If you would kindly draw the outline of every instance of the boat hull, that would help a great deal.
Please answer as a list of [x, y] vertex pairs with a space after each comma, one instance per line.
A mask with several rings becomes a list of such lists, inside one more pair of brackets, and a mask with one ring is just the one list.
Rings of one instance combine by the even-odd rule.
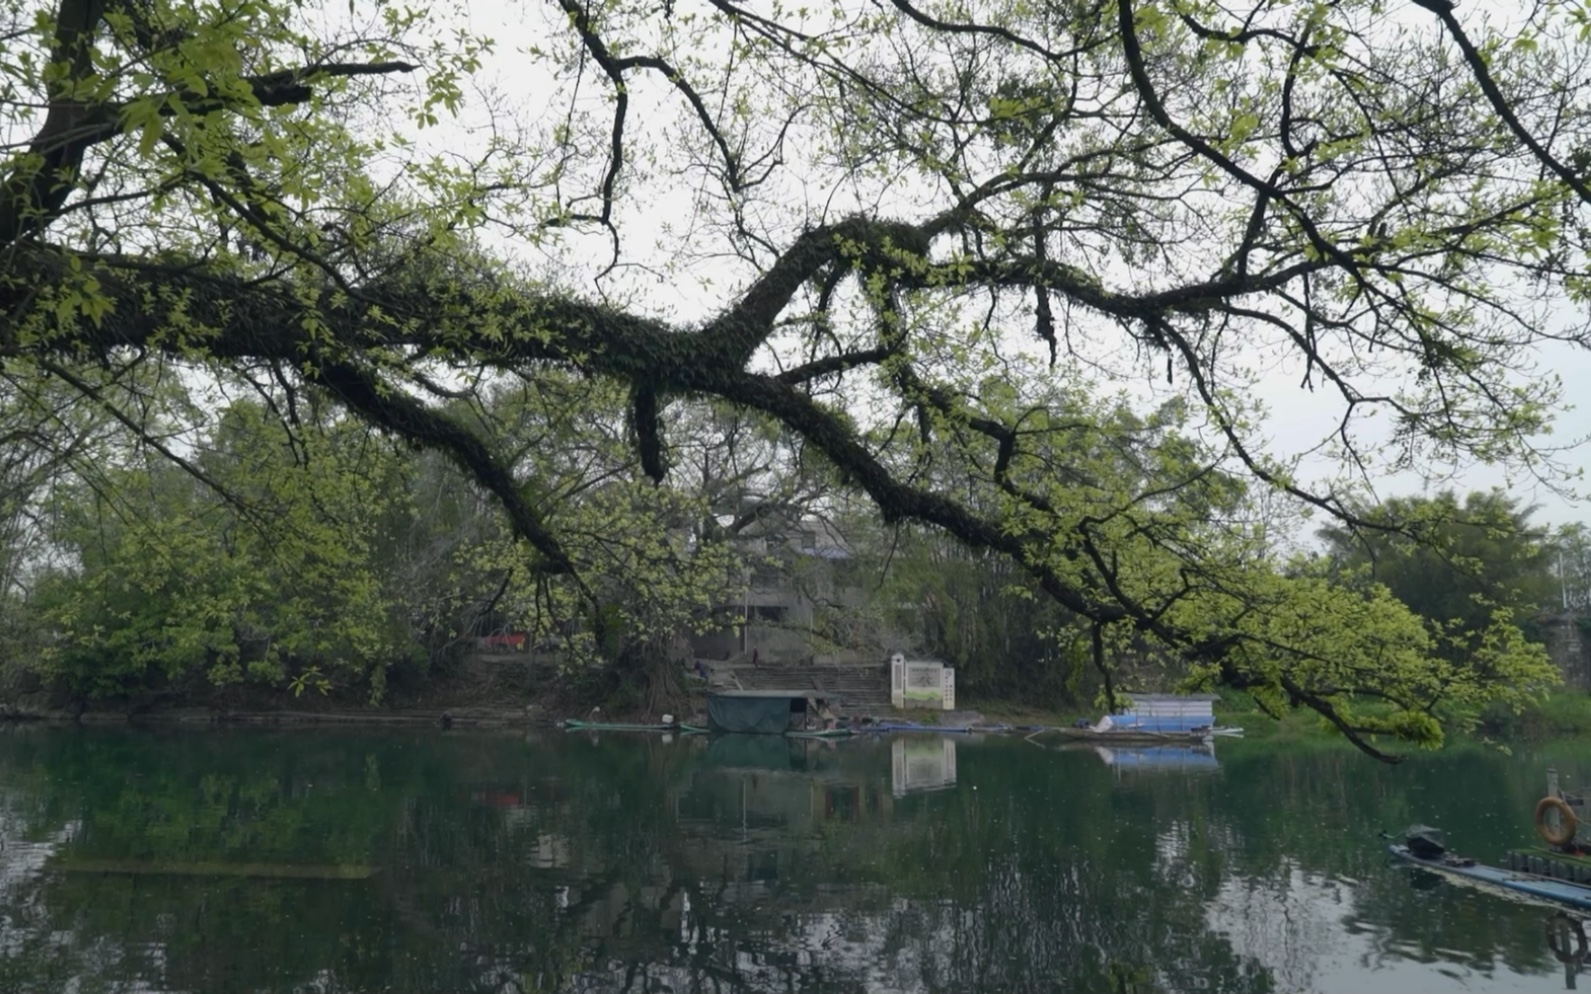
[[1126, 729], [1116, 729], [1097, 731], [1091, 728], [1059, 727], [1048, 731], [1064, 739], [1107, 745], [1112, 743], [1123, 744], [1195, 744], [1208, 742], [1211, 737], [1210, 731], [1184, 732], [1160, 732]]
[[602, 731], [682, 732], [689, 733], [706, 731], [706, 729], [683, 723], [670, 724], [654, 723], [610, 723], [590, 722], [571, 719], [563, 721], [563, 727], [567, 730]]
[[1591, 886], [1584, 885], [1524, 872], [1517, 872], [1477, 863], [1468, 866], [1449, 864], [1441, 858], [1429, 859], [1416, 856], [1405, 845], [1393, 844], [1387, 848], [1393, 855], [1404, 862], [1444, 875], [1495, 887], [1546, 902], [1575, 908], [1584, 911], [1591, 911]]

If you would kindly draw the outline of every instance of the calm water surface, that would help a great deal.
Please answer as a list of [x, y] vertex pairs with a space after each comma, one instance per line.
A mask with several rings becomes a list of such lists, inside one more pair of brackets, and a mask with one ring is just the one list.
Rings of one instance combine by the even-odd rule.
[[1474, 749], [1421, 756], [1389, 769], [1346, 750], [1289, 751], [1223, 740], [1212, 755], [1045, 749], [1018, 739], [901, 738], [837, 743], [574, 734], [163, 732], [26, 729], [0, 733], [0, 992], [284, 992], [978, 992], [1557, 991], [1583, 984], [1548, 948], [1549, 910], [1453, 886], [1388, 864], [1375, 832], [1421, 820], [1445, 827], [1456, 847], [1488, 858], [1526, 839], [1547, 763], [1591, 774], [1591, 744], [1501, 754]]

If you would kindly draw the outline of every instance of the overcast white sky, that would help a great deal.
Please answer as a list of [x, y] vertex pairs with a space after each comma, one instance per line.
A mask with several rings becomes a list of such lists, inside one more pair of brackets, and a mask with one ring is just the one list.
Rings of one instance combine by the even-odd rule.
[[[1550, 488], [1524, 471], [1510, 472], [1499, 466], [1471, 465], [1462, 467], [1432, 467], [1434, 479], [1424, 480], [1412, 472], [1383, 476], [1377, 488], [1380, 496], [1404, 495], [1450, 489], [1461, 491], [1501, 487], [1524, 503], [1540, 505], [1534, 520], [1540, 523], [1564, 524], [1591, 521], [1586, 505], [1557, 490], [1583, 491], [1580, 481], [1568, 480]], [[1585, 441], [1591, 433], [1591, 353], [1562, 343], [1548, 343], [1542, 350], [1542, 367], [1562, 378], [1566, 403], [1572, 407], [1561, 416], [1551, 437], [1543, 439], [1544, 446], [1569, 447], [1555, 456], [1567, 471], [1580, 472], [1591, 452]], [[1271, 413], [1266, 425], [1279, 451], [1303, 451], [1319, 433], [1321, 424], [1333, 421], [1336, 409], [1323, 392], [1311, 393], [1298, 387], [1301, 375], [1289, 377], [1279, 373], [1263, 381], [1262, 397]]]
[[[493, 36], [498, 46], [479, 79], [493, 91], [500, 114], [504, 108], [521, 121], [546, 121], [548, 113], [563, 114], [546, 95], [557, 92], [551, 77], [536, 69], [523, 53], [532, 45], [547, 46], [550, 38], [567, 30], [555, 5], [486, 0], [468, 5], [463, 15], [475, 31]], [[1328, 391], [1303, 389], [1301, 364], [1288, 360], [1272, 361], [1257, 355], [1255, 364], [1271, 363], [1254, 391], [1270, 412], [1263, 428], [1277, 456], [1311, 451], [1338, 420], [1340, 405]], [[1380, 476], [1375, 483], [1379, 497], [1452, 489], [1502, 487], [1525, 502], [1540, 505], [1536, 521], [1558, 524], [1591, 519], [1586, 508], [1522, 471], [1511, 472], [1500, 467], [1471, 465], [1455, 467], [1433, 466], [1430, 481], [1410, 473]], [[1572, 446], [1556, 456], [1564, 470], [1578, 471], [1591, 449], [1577, 443], [1591, 435], [1591, 395], [1591, 359], [1591, 352], [1555, 343], [1539, 356], [1542, 371], [1560, 376], [1567, 405], [1547, 445]], [[688, 318], [726, 301], [725, 288], [744, 278], [746, 270], [726, 263], [709, 288], [701, 286], [699, 265], [692, 278], [673, 279], [630, 271], [610, 276], [608, 286], [643, 287], [649, 309]], [[689, 221], [689, 193], [676, 188], [673, 194], [649, 199], [642, 210], [628, 208], [622, 219], [628, 244], [654, 243], [653, 256], [667, 252], [669, 243]], [[636, 148], [678, 120], [679, 106], [668, 94], [634, 89], [629, 131]], [[485, 95], [477, 95], [462, 120], [416, 137], [431, 147], [451, 147], [467, 126], [485, 122]], [[1146, 362], [1140, 382], [1119, 384], [1146, 399], [1166, 397], [1163, 358]], [[595, 269], [595, 259], [607, 253], [603, 237], [573, 240], [565, 248]], [[1340, 465], [1323, 455], [1305, 461], [1300, 475], [1305, 482], [1339, 473]], [[1506, 16], [1515, 5], [1484, 0], [1471, 4], [1465, 20], [1475, 23], [1486, 17]], [[595, 83], [587, 85], [585, 100], [595, 107], [605, 103], [606, 90]], [[1563, 314], [1564, 325], [1585, 320], [1582, 315]], [[791, 196], [812, 197], [814, 190], [791, 189]], [[1574, 489], [1578, 484], [1567, 480], [1559, 489]]]

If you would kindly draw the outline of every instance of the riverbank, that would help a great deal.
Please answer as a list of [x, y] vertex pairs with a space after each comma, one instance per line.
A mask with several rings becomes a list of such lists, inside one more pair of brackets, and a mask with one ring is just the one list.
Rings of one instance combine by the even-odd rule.
[[558, 679], [556, 667], [508, 655], [482, 654], [461, 658], [446, 671], [410, 685], [396, 684], [387, 687], [378, 703], [365, 690], [335, 689], [323, 694], [311, 689], [299, 694], [287, 688], [200, 685], [170, 688], [118, 698], [75, 700], [36, 681], [15, 680], [0, 690], [0, 720], [103, 725], [128, 724], [213, 725], [314, 725], [492, 727], [552, 725], [578, 705], [577, 689]]
[[1581, 691], [1563, 689], [1534, 706], [1518, 713], [1500, 711], [1483, 715], [1478, 731], [1491, 738], [1505, 740], [1521, 739], [1564, 738], [1591, 736], [1591, 695]]
[[[42, 688], [7, 688], [0, 695], [0, 721], [117, 725], [130, 724], [198, 726], [330, 726], [473, 728], [551, 727], [572, 716], [586, 716], [597, 706], [584, 689], [559, 678], [555, 668], [508, 655], [484, 654], [464, 658], [447, 671], [417, 686], [390, 686], [379, 704], [358, 693], [296, 694], [286, 689], [200, 687], [123, 700], [69, 701]], [[1523, 712], [1487, 714], [1473, 731], [1451, 736], [1449, 742], [1523, 742], [1591, 736], [1591, 695], [1565, 689]], [[1214, 707], [1218, 724], [1243, 728], [1246, 740], [1281, 746], [1353, 748], [1316, 714], [1298, 710], [1273, 719], [1244, 694], [1224, 691]], [[989, 724], [1062, 727], [1100, 716], [1088, 704], [1049, 707], [969, 695], [961, 702]], [[602, 721], [651, 721], [659, 717], [607, 702], [600, 705]], [[928, 725], [944, 723], [942, 713], [917, 709], [893, 715]], [[679, 709], [684, 716], [705, 706], [695, 697]], [[693, 696], [706, 688], [694, 686]]]
[[434, 709], [305, 711], [288, 709], [247, 711], [230, 711], [188, 707], [142, 711], [83, 709], [35, 709], [0, 706], [0, 721], [95, 725], [254, 726], [292, 726], [414, 727], [469, 728], [551, 727], [559, 718], [539, 710], [502, 708], [495, 709], [443, 710]]
[[[1482, 714], [1473, 728], [1449, 733], [1446, 745], [1473, 744], [1492, 746], [1508, 743], [1532, 743], [1591, 737], [1591, 694], [1575, 690], [1563, 689], [1539, 702], [1518, 712], [1495, 710]], [[1278, 745], [1299, 746], [1337, 746], [1352, 748], [1324, 719], [1312, 712], [1301, 710], [1284, 713], [1280, 718], [1272, 718], [1243, 694], [1223, 691], [1215, 710], [1220, 723], [1244, 727], [1246, 739]], [[1410, 746], [1384, 737], [1380, 743], [1395, 751], [1406, 752]]]
[[[1485, 715], [1473, 729], [1449, 734], [1447, 744], [1465, 743], [1491, 745], [1508, 742], [1532, 742], [1591, 736], [1591, 695], [1565, 690], [1518, 714], [1501, 712]], [[1244, 693], [1222, 690], [1213, 708], [1218, 725], [1241, 728], [1247, 742], [1294, 748], [1356, 749], [1315, 712], [1302, 709], [1284, 712], [1280, 717], [1272, 717]], [[991, 723], [1002, 722], [1018, 726], [1031, 725], [1068, 726], [1081, 717], [1094, 719], [1099, 716], [1083, 707], [1039, 708], [1019, 703], [974, 700], [967, 705], [983, 713]], [[1416, 747], [1386, 736], [1372, 742], [1398, 754]]]

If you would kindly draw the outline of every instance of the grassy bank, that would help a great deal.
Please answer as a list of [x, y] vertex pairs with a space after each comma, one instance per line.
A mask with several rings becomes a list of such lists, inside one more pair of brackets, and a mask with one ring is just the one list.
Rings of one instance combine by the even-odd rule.
[[[1314, 713], [1299, 711], [1285, 713], [1279, 721], [1262, 712], [1246, 694], [1224, 691], [1214, 706], [1217, 724], [1244, 728], [1245, 739], [1283, 745], [1300, 744], [1348, 744]], [[978, 700], [964, 703], [965, 709], [978, 712], [987, 722], [1017, 725], [1069, 726], [1081, 718], [1098, 720], [1098, 709], [1082, 706], [1060, 707], [1038, 707], [1000, 700]]]
[[[1525, 742], [1591, 736], [1591, 695], [1576, 691], [1561, 691], [1518, 713], [1500, 709], [1484, 714], [1474, 730], [1449, 734], [1447, 742], [1453, 746], [1462, 742], [1495, 743]], [[1279, 720], [1269, 717], [1244, 695], [1224, 692], [1216, 710], [1222, 724], [1242, 726], [1248, 739], [1285, 744], [1343, 740], [1326, 722], [1313, 712], [1297, 711], [1287, 713]], [[1394, 751], [1407, 751], [1408, 745], [1388, 739], [1382, 743]]]
[[[1517, 713], [1501, 708], [1484, 714], [1474, 730], [1449, 734], [1446, 744], [1452, 747], [1463, 743], [1506, 744], [1591, 737], [1591, 693], [1563, 690]], [[1290, 745], [1334, 742], [1348, 745], [1326, 722], [1313, 712], [1295, 711], [1286, 713], [1278, 720], [1266, 715], [1246, 695], [1225, 692], [1216, 706], [1217, 719], [1223, 724], [1242, 726], [1248, 740]], [[1380, 743], [1395, 752], [1407, 752], [1410, 746], [1387, 738]]]
[[1553, 694], [1541, 702], [1516, 714], [1500, 709], [1484, 714], [1477, 732], [1486, 737], [1502, 741], [1553, 739], [1591, 736], [1591, 696], [1582, 691], [1565, 689]]
[[1348, 744], [1314, 712], [1298, 710], [1284, 712], [1278, 720], [1266, 713], [1246, 694], [1224, 691], [1214, 708], [1219, 724], [1244, 728], [1245, 740], [1279, 744], [1325, 744], [1337, 742]]

